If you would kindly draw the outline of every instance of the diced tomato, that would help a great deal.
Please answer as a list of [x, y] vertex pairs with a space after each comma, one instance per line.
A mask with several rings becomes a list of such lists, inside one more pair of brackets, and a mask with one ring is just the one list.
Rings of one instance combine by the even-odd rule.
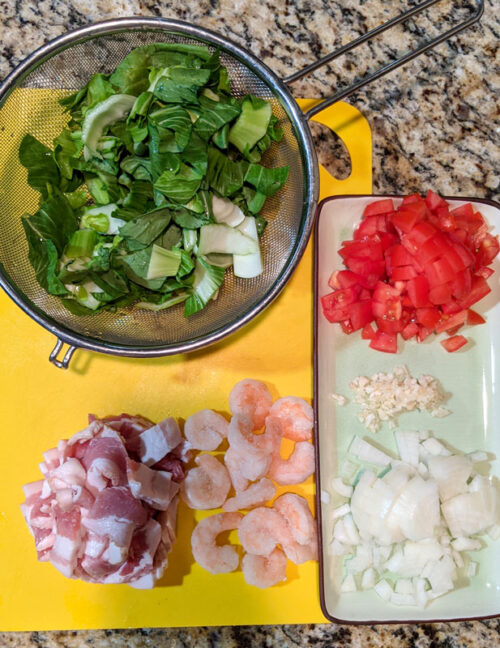
[[463, 325], [458, 325], [453, 328], [446, 331], [446, 334], [451, 337], [451, 336], [456, 335]]
[[485, 279], [487, 279], [494, 274], [494, 270], [491, 268], [486, 267], [482, 267], [475, 271], [475, 275], [483, 277]]
[[468, 340], [464, 336], [460, 335], [455, 335], [453, 336], [441, 341], [440, 344], [449, 352], [454, 352], [461, 348], [466, 344]]
[[373, 339], [375, 335], [375, 331], [370, 323], [367, 323], [363, 328], [361, 335], [362, 339], [369, 339], [369, 340]]
[[358, 301], [349, 305], [348, 310], [353, 331], [363, 328], [365, 325], [373, 320], [372, 303], [370, 299], [365, 301]]
[[471, 309], [468, 309], [467, 314], [467, 320], [466, 320], [468, 325], [475, 325], [484, 324], [486, 321], [480, 314], [475, 311]]
[[429, 292], [429, 300], [434, 304], [438, 305], [446, 303], [450, 301], [452, 295], [451, 286], [450, 284], [442, 284], [441, 286], [433, 287]]
[[[436, 235], [437, 229], [432, 225], [427, 222], [423, 221], [418, 223], [417, 223], [405, 238], [409, 241], [416, 251], [417, 251], [430, 239]], [[405, 247], [409, 248], [405, 244]]]
[[408, 281], [407, 286], [407, 292], [412, 304], [415, 308], [424, 307], [426, 306], [429, 300], [428, 296], [429, 292], [429, 284], [427, 280], [424, 276], [419, 276]]
[[366, 206], [363, 213], [363, 218], [376, 215], [383, 214], [387, 214], [394, 211], [394, 205], [392, 199], [383, 199], [371, 203]]
[[450, 214], [454, 216], [452, 217], [459, 218], [463, 218], [467, 220], [474, 218], [474, 210], [470, 202], [450, 210]]
[[468, 296], [464, 299], [461, 302], [463, 308], [468, 308], [477, 302], [489, 293], [491, 289], [484, 278], [475, 276], [472, 280], [472, 284], [470, 292]]
[[417, 276], [417, 272], [413, 266], [402, 266], [398, 267], [395, 267], [392, 272], [392, 279], [395, 281], [406, 281], [413, 278]]
[[344, 259], [351, 257], [373, 259], [371, 260], [382, 258], [383, 254], [382, 246], [379, 239], [373, 238], [360, 241], [354, 241], [344, 242], [343, 246], [339, 251], [339, 255]]
[[430, 335], [431, 335], [432, 331], [423, 326], [420, 326], [417, 335], [417, 339], [419, 343], [424, 341]]
[[449, 283], [455, 279], [456, 274], [453, 270], [445, 257], [443, 257], [428, 263], [425, 267], [425, 274], [431, 287], [439, 286], [445, 283]]
[[364, 258], [350, 257], [345, 260], [347, 267], [355, 273], [365, 276], [371, 275], [375, 275], [378, 277], [382, 276], [385, 270], [385, 261], [372, 260]]
[[440, 321], [436, 324], [435, 329], [437, 333], [450, 330], [456, 327], [464, 324], [467, 316], [467, 310], [462, 310], [456, 313], [448, 315], [444, 314], [441, 317]]
[[402, 205], [406, 205], [418, 202], [424, 202], [424, 199], [417, 193], [415, 193], [410, 195], [403, 198], [402, 201]]
[[487, 233], [480, 243], [476, 256], [476, 267], [488, 266], [498, 254], [500, 250], [500, 245], [498, 241], [498, 237]]
[[343, 332], [348, 335], [353, 333], [353, 328], [351, 323], [349, 319], [347, 319], [340, 322], [340, 326], [341, 326]]
[[468, 268], [460, 272], [455, 275], [455, 279], [451, 283], [452, 296], [459, 300], [465, 298], [470, 292], [472, 284], [472, 276], [470, 271]]
[[433, 211], [440, 207], [448, 206], [447, 205], [446, 201], [437, 194], [430, 190], [428, 190], [425, 200], [427, 207]]
[[369, 346], [373, 349], [384, 352], [389, 353], [397, 353], [397, 339], [396, 335], [387, 334], [381, 331], [376, 331], [374, 338], [370, 342]]
[[416, 310], [417, 321], [421, 324], [426, 328], [433, 330], [441, 318], [440, 310], [434, 307], [430, 308], [420, 308]]
[[406, 340], [407, 340], [417, 335], [419, 329], [418, 325], [414, 322], [410, 322], [405, 326], [401, 332], [402, 337]]
[[351, 272], [347, 270], [343, 270], [339, 271], [334, 271], [329, 279], [328, 284], [333, 290], [347, 288], [356, 286], [361, 284], [362, 280], [361, 276]]
[[378, 330], [382, 331], [385, 333], [393, 335], [401, 332], [404, 327], [404, 322], [400, 319], [393, 320], [381, 319], [377, 319], [376, 322]]
[[392, 216], [391, 221], [394, 226], [398, 231], [398, 232], [406, 234], [412, 231], [415, 225], [418, 221], [418, 215], [413, 211], [407, 210], [402, 211], [398, 211]]
[[449, 337], [449, 346], [466, 339], [456, 333], [467, 323], [472, 325], [484, 323], [484, 318], [469, 308], [491, 291], [486, 281], [493, 272], [490, 264], [500, 251], [498, 238], [489, 233], [488, 225], [480, 213], [475, 212], [471, 204], [465, 204], [452, 210], [446, 201], [430, 190], [424, 199], [417, 194], [404, 198], [401, 206], [395, 210], [391, 199], [377, 201], [366, 207], [360, 224], [349, 241], [344, 242], [339, 252], [347, 269], [334, 272], [328, 281], [333, 292], [320, 298], [323, 312], [328, 321], [340, 323], [342, 330], [349, 334], [358, 329], [362, 330], [362, 339], [369, 339], [371, 348], [393, 353], [397, 352], [397, 337], [399, 333], [407, 340], [416, 336], [419, 343], [433, 333], [445, 332]]

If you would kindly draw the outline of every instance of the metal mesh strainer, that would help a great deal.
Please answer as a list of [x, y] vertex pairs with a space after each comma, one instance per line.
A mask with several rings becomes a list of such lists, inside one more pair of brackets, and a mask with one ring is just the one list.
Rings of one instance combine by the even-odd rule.
[[[307, 119], [327, 105], [345, 96], [360, 84], [343, 91], [303, 115], [284, 82], [248, 52], [218, 35], [194, 26], [172, 20], [131, 18], [110, 21], [81, 29], [56, 39], [33, 54], [6, 79], [0, 88], [0, 159], [3, 163], [0, 180], [0, 283], [19, 306], [39, 323], [57, 335], [58, 342], [50, 358], [57, 366], [67, 367], [73, 351], [78, 347], [119, 355], [136, 356], [158, 356], [194, 350], [221, 339], [249, 321], [272, 301], [284, 286], [304, 251], [311, 230], [318, 191], [317, 165]], [[252, 280], [238, 279], [229, 273], [217, 300], [189, 319], [184, 318], [182, 306], [156, 312], [128, 308], [116, 313], [102, 311], [90, 316], [74, 316], [65, 309], [60, 300], [45, 293], [38, 284], [28, 258], [28, 250], [20, 218], [23, 213], [36, 211], [39, 195], [27, 186], [25, 171], [16, 160], [21, 138], [28, 132], [49, 145], [67, 120], [57, 100], [66, 92], [81, 88], [95, 72], [109, 73], [134, 48], [148, 43], [173, 42], [205, 43], [212, 49], [219, 48], [222, 62], [228, 68], [233, 94], [238, 95], [253, 94], [271, 101], [284, 133], [283, 141], [270, 147], [263, 161], [267, 166], [290, 166], [290, 177], [284, 189], [266, 202], [264, 214], [269, 221], [262, 243], [265, 273]], [[306, 69], [306, 73], [342, 52], [336, 52]], [[62, 361], [56, 359], [64, 343], [70, 345]], [[395, 67], [394, 62], [369, 78], [375, 78]], [[412, 53], [410, 58], [436, 44], [436, 40]], [[390, 22], [400, 21], [415, 13], [414, 9]], [[467, 24], [480, 17], [482, 5], [480, 1], [478, 10]], [[425, 5], [433, 4], [438, 0], [429, 0]], [[386, 23], [378, 31], [393, 25]], [[300, 73], [285, 81], [294, 81]], [[439, 41], [451, 35], [448, 31]]]

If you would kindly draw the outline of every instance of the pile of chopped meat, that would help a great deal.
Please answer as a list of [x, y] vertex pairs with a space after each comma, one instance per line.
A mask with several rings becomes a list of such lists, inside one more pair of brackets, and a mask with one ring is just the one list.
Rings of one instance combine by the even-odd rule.
[[156, 424], [142, 417], [124, 414], [101, 419], [90, 416], [88, 426], [68, 440], [61, 440], [57, 447], [46, 452], [40, 467], [45, 479], [25, 485], [26, 502], [20, 507], [34, 538], [39, 561], [49, 561], [65, 576], [95, 583], [127, 583], [136, 588], [151, 588], [162, 575], [167, 565], [167, 555], [174, 544], [179, 486], [183, 479], [188, 450], [175, 419], [168, 418]]

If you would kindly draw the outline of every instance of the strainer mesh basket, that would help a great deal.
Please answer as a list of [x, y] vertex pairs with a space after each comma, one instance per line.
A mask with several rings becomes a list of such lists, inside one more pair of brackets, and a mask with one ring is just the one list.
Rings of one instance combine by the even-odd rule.
[[[38, 314], [48, 328], [72, 334], [108, 351], [115, 346], [138, 351], [159, 348], [168, 353], [170, 347], [186, 346], [229, 328], [233, 330], [240, 319], [264, 302], [284, 273], [302, 238], [309, 234], [311, 214], [307, 172], [304, 163], [304, 151], [297, 138], [297, 131], [271, 81], [266, 81], [231, 52], [218, 44], [222, 64], [228, 68], [233, 94], [240, 97], [250, 93], [271, 101], [284, 133], [283, 141], [271, 145], [262, 162], [267, 166], [290, 166], [290, 175], [285, 188], [267, 200], [262, 213], [269, 223], [261, 242], [264, 266], [264, 273], [253, 279], [237, 279], [229, 270], [218, 298], [200, 312], [185, 319], [182, 304], [164, 311], [154, 312], [129, 307], [115, 312], [102, 311], [88, 316], [75, 316], [66, 309], [58, 298], [49, 295], [39, 286], [28, 258], [28, 248], [20, 216], [37, 210], [39, 194], [27, 184], [27, 173], [18, 160], [18, 149], [23, 136], [28, 132], [50, 147], [68, 119], [58, 101], [63, 96], [83, 86], [94, 72], [109, 73], [135, 47], [157, 42], [179, 42], [199, 44], [200, 40], [185, 35], [176, 30], [139, 28], [94, 35], [52, 53], [45, 61], [34, 66], [15, 85], [0, 110], [0, 262], [5, 280], [25, 308]], [[215, 46], [204, 38], [204, 43], [214, 50]]]

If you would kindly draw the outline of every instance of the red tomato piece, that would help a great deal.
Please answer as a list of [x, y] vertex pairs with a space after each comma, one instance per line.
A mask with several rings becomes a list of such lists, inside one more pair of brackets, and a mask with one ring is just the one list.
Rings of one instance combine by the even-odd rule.
[[419, 276], [408, 281], [407, 286], [407, 292], [412, 304], [415, 308], [425, 307], [429, 301], [428, 297], [429, 291], [429, 284], [427, 280], [424, 276]]
[[351, 323], [349, 319], [347, 319], [340, 322], [340, 325], [344, 333], [349, 335], [349, 334], [353, 333], [353, 328]]
[[381, 319], [377, 319], [376, 322], [378, 330], [388, 334], [394, 335], [402, 331], [404, 327], [404, 323], [401, 319], [393, 320]]
[[444, 235], [438, 232], [429, 239], [420, 247], [415, 251], [415, 257], [422, 266], [423, 266], [441, 256], [447, 255], [450, 247]]
[[447, 202], [437, 194], [431, 190], [428, 190], [425, 200], [427, 207], [433, 211], [440, 207], [448, 206]]
[[472, 276], [468, 267], [466, 269], [456, 274], [455, 279], [451, 282], [452, 296], [459, 300], [466, 298], [469, 294], [471, 289], [472, 283]]
[[421, 324], [426, 328], [431, 330], [435, 330], [434, 329], [441, 318], [441, 314], [438, 308], [432, 307], [425, 308], [420, 308], [416, 310], [417, 321]]
[[414, 258], [401, 244], [396, 244], [386, 250], [385, 254], [386, 262], [389, 258], [391, 263], [393, 267], [412, 265]]
[[396, 288], [388, 284], [378, 280], [373, 294], [373, 298], [375, 301], [384, 302], [388, 300], [395, 299], [399, 298], [401, 292]]
[[497, 236], [493, 236], [489, 233], [480, 241], [476, 255], [476, 267], [488, 266], [498, 254], [500, 250], [500, 245]]
[[397, 336], [385, 333], [381, 331], [376, 331], [374, 338], [370, 342], [369, 346], [373, 349], [384, 352], [389, 353], [397, 353]]
[[363, 276], [376, 275], [377, 278], [382, 276], [385, 270], [385, 263], [382, 259], [381, 261], [364, 258], [350, 257], [345, 260], [345, 264], [349, 269], [355, 273]]
[[418, 221], [418, 217], [416, 213], [412, 211], [406, 210], [396, 212], [391, 219], [392, 223], [398, 232], [406, 234], [410, 232]]
[[482, 267], [482, 268], [477, 269], [474, 274], [482, 277], [485, 279], [487, 279], [494, 274], [494, 270], [491, 268], [486, 267]]
[[469, 294], [466, 298], [461, 301], [462, 308], [468, 308], [474, 304], [488, 294], [491, 290], [484, 278], [475, 276], [472, 280], [472, 284], [471, 289]]
[[406, 340], [407, 340], [417, 335], [419, 329], [418, 325], [414, 322], [410, 322], [405, 326], [401, 332], [402, 337]]
[[[367, 218], [362, 221], [355, 231], [353, 236], [354, 240], [361, 240], [372, 237], [379, 233], [379, 219], [377, 216], [373, 216]], [[386, 232], [386, 226], [382, 231]]]
[[460, 325], [446, 331], [446, 334], [451, 337], [451, 336], [456, 335], [463, 325]]
[[[416, 251], [417, 251], [430, 239], [436, 235], [437, 230], [434, 226], [427, 222], [423, 221], [416, 224], [413, 228], [407, 235], [405, 238], [411, 243]], [[406, 245], [404, 246], [409, 249]]]
[[451, 210], [450, 213], [452, 215], [456, 218], [463, 218], [468, 220], [474, 217], [474, 210], [471, 203], [467, 203]]
[[467, 320], [466, 320], [468, 325], [475, 325], [484, 324], [486, 321], [480, 314], [475, 311], [471, 309], [468, 309], [467, 314]]
[[429, 300], [434, 304], [438, 305], [443, 304], [449, 302], [452, 296], [452, 292], [450, 284], [445, 284], [432, 288], [429, 292]]
[[391, 277], [393, 281], [406, 281], [415, 277], [419, 275], [413, 266], [401, 266], [399, 267], [395, 267], [392, 272]]
[[369, 340], [373, 339], [375, 335], [375, 331], [370, 323], [367, 323], [363, 328], [361, 335], [362, 339], [369, 339]]
[[438, 333], [451, 330], [456, 327], [464, 324], [467, 316], [467, 310], [462, 310], [456, 313], [447, 315], [448, 314], [443, 314], [440, 320], [435, 327], [436, 333]]
[[372, 303], [370, 299], [365, 301], [358, 301], [350, 304], [348, 308], [349, 316], [352, 326], [353, 331], [363, 328], [365, 325], [373, 320]]
[[424, 199], [417, 193], [415, 193], [410, 195], [403, 198], [402, 201], [402, 205], [412, 204], [413, 203], [420, 202], [424, 202]]
[[394, 205], [392, 199], [383, 199], [371, 203], [366, 206], [363, 213], [363, 218], [371, 216], [383, 214], [387, 214], [394, 211]]
[[370, 239], [366, 239], [362, 241], [348, 241], [343, 243], [343, 247], [339, 251], [339, 255], [344, 259], [351, 257], [373, 259], [371, 260], [382, 258], [383, 254], [382, 246], [379, 240], [374, 237]]
[[387, 300], [383, 302], [380, 302], [373, 300], [371, 305], [373, 314], [376, 318], [388, 320], [399, 320], [401, 316], [402, 312], [402, 306], [401, 302], [398, 298], [397, 300]]
[[456, 275], [452, 268], [445, 257], [443, 257], [428, 263], [425, 267], [425, 274], [431, 288], [453, 281], [455, 279]]
[[417, 339], [419, 343], [423, 342], [429, 335], [431, 335], [432, 331], [423, 326], [420, 326], [417, 335]]
[[462, 335], [455, 335], [444, 340], [440, 341], [440, 344], [449, 352], [454, 352], [463, 347], [469, 341]]

